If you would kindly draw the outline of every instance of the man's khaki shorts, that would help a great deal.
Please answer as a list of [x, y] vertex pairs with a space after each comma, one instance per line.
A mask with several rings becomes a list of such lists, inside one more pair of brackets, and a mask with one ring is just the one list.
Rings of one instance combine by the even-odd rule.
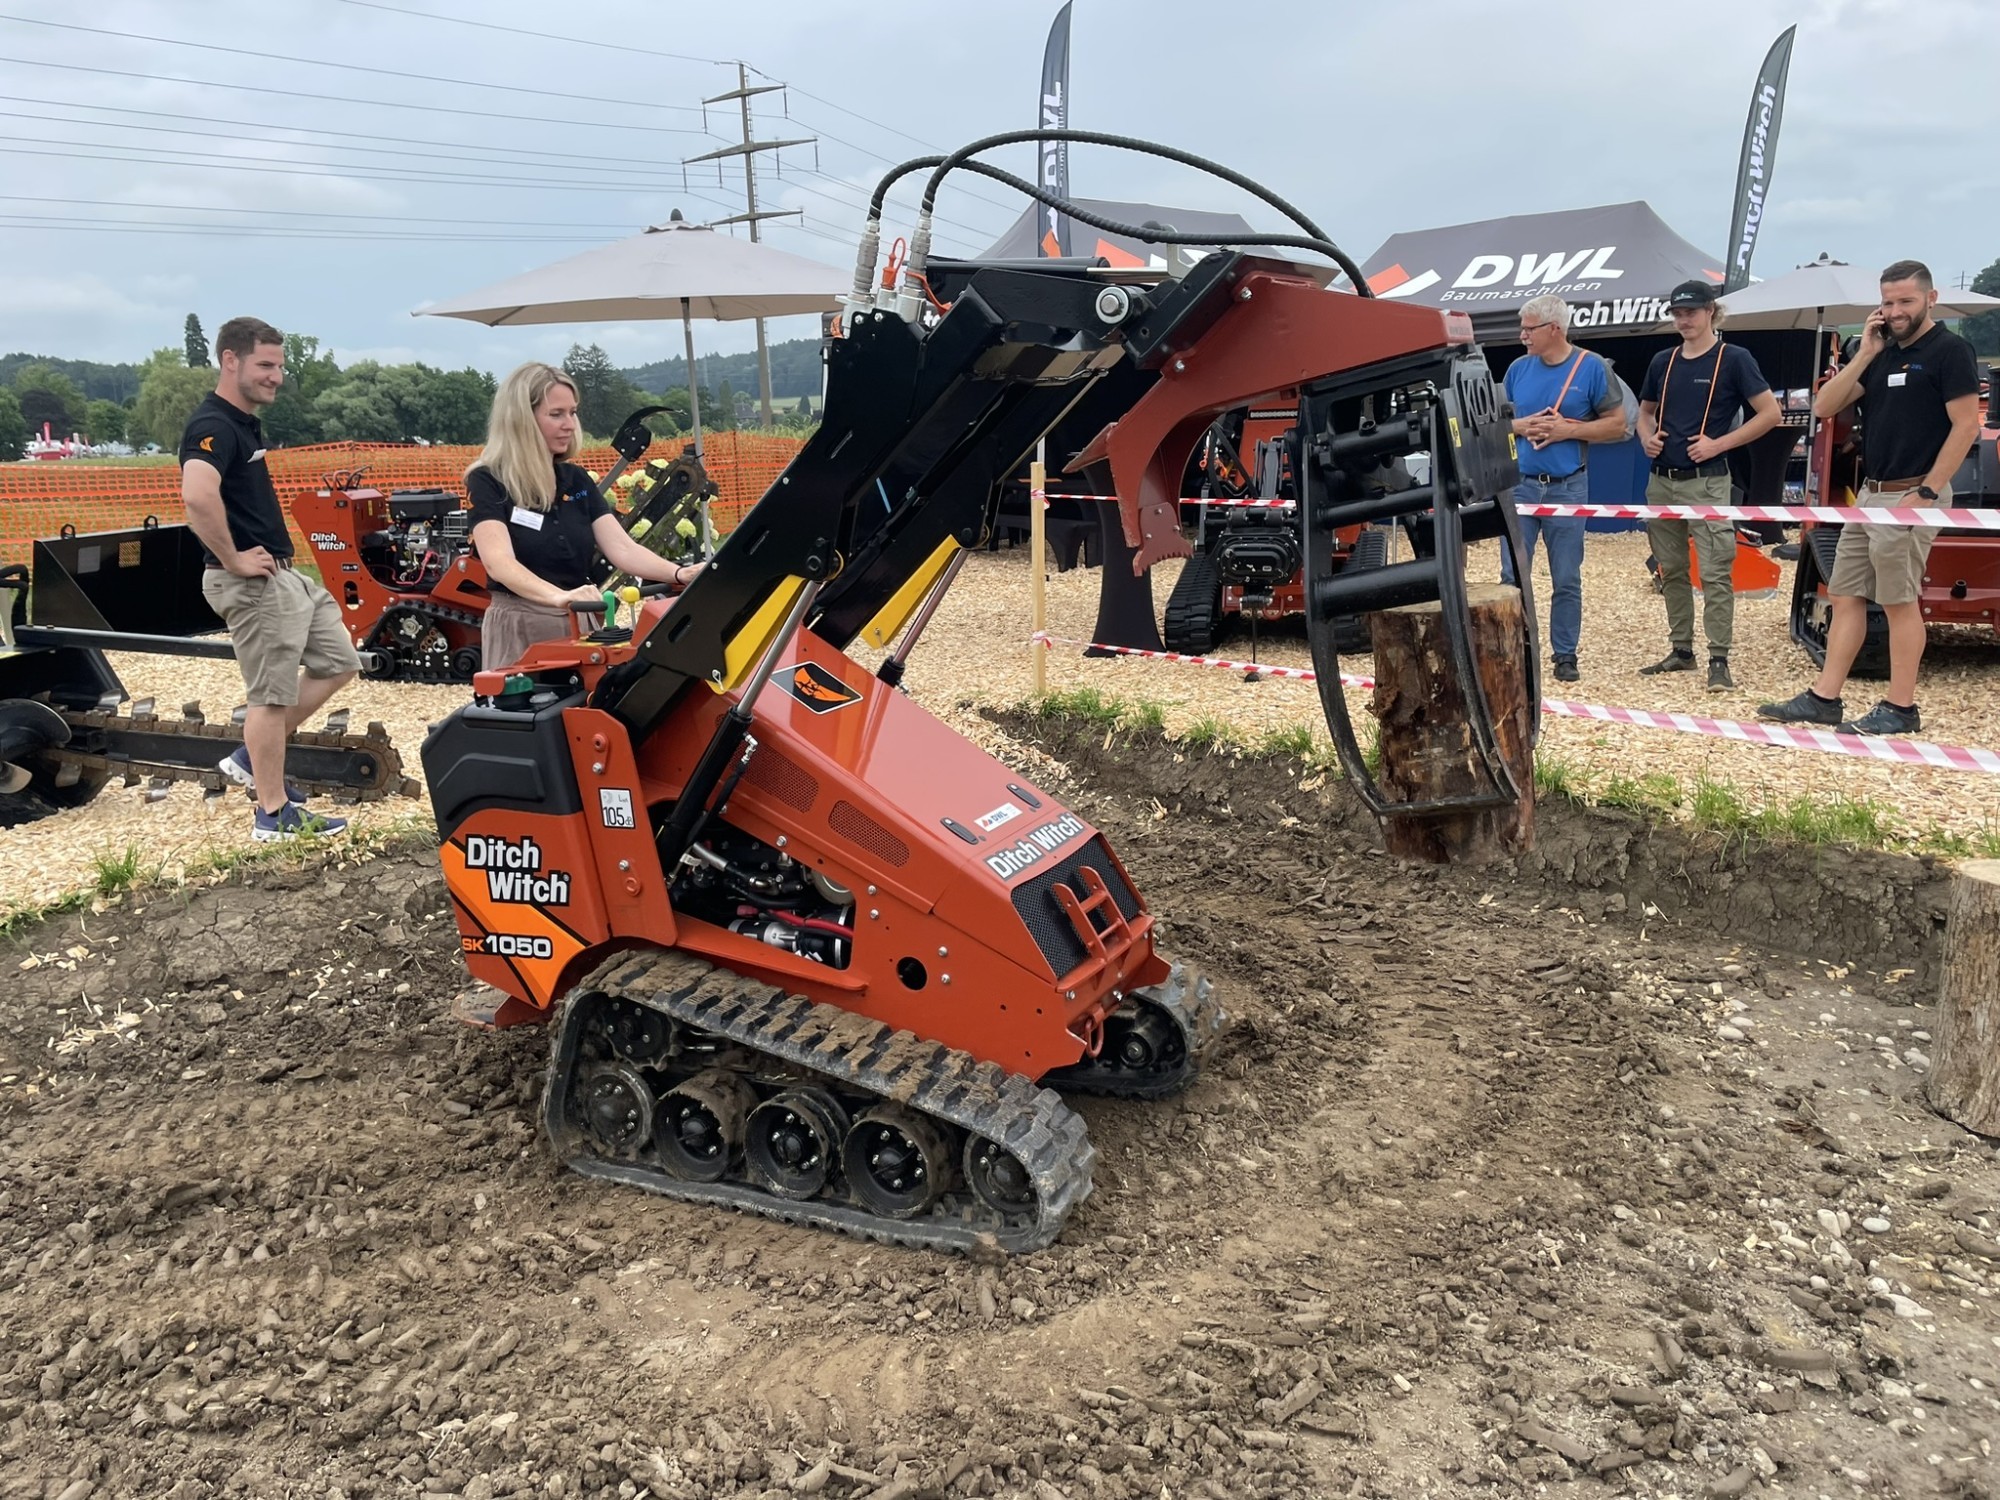
[[[1928, 555], [1941, 527], [1852, 524], [1843, 525], [1828, 586], [1829, 595], [1864, 598], [1883, 606], [1910, 604], [1920, 599]], [[1861, 506], [1943, 508], [1951, 505], [1952, 489], [1944, 485], [1936, 502], [1918, 500], [1912, 491], [1882, 492], [1870, 485], [1856, 499]]]
[[313, 678], [328, 678], [359, 671], [361, 662], [346, 630], [338, 605], [323, 588], [291, 569], [281, 569], [273, 575], [243, 578], [218, 567], [205, 570], [202, 587], [205, 599], [228, 626], [251, 706], [292, 706], [298, 702], [300, 669]]

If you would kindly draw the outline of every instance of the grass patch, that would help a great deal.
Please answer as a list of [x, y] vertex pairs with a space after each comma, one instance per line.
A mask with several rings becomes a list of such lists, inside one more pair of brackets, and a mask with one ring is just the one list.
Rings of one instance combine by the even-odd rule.
[[1561, 799], [1584, 804], [1590, 779], [1588, 773], [1568, 759], [1553, 754], [1537, 753], [1534, 765], [1534, 781], [1537, 798], [1541, 800]]
[[1118, 724], [1124, 715], [1124, 706], [1121, 701], [1089, 686], [1047, 693], [1033, 702], [1034, 711], [1043, 716], [1084, 722], [1109, 727]]
[[1125, 705], [1121, 720], [1129, 729], [1164, 734], [1166, 719], [1164, 706], [1156, 702], [1144, 701]]
[[1643, 812], [1671, 812], [1681, 807], [1684, 799], [1681, 787], [1676, 779], [1666, 773], [1654, 772], [1635, 778], [1614, 773], [1608, 776], [1594, 799], [1603, 806]]
[[1204, 749], [1212, 753], [1231, 743], [1232, 731], [1228, 725], [1216, 717], [1204, 715], [1188, 724], [1176, 738], [1179, 744], [1190, 750]]
[[0, 911], [0, 943], [15, 943], [30, 929], [54, 917], [92, 907], [95, 902], [143, 892], [179, 889], [202, 884], [214, 884], [240, 872], [266, 868], [302, 869], [333, 855], [338, 864], [410, 847], [435, 847], [435, 824], [423, 813], [411, 812], [376, 826], [326, 838], [307, 837], [243, 847], [209, 847], [170, 872], [165, 860], [146, 861], [137, 845], [128, 844], [122, 853], [98, 855], [91, 884], [42, 902], [18, 903]]
[[138, 883], [141, 870], [142, 855], [138, 845], [129, 842], [122, 852], [115, 855], [103, 852], [94, 858], [95, 876], [94, 888], [97, 895], [105, 897], [113, 896], [131, 888]]

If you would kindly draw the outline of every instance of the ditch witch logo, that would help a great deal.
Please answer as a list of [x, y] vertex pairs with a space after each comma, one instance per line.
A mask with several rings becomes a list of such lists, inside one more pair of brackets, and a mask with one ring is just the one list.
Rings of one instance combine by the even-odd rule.
[[473, 835], [465, 840], [465, 864], [468, 871], [485, 871], [491, 902], [565, 907], [569, 905], [572, 875], [554, 870], [543, 875], [543, 852], [531, 837], [514, 840], [503, 837]]
[[786, 671], [778, 680], [782, 689], [814, 713], [823, 715], [861, 701], [862, 694], [819, 665], [807, 662], [799, 664]]
[[1028, 831], [1013, 845], [985, 857], [985, 862], [994, 873], [1004, 880], [1044, 860], [1052, 853], [1082, 833], [1087, 825], [1072, 812], [1062, 816]]
[[1743, 215], [1743, 230], [1735, 251], [1734, 267], [1738, 273], [1746, 276], [1760, 227], [1763, 203], [1768, 186], [1767, 163], [1768, 138], [1779, 93], [1773, 84], [1766, 82], [1761, 85], [1757, 100], [1757, 117], [1744, 174], [1745, 203], [1738, 209]]

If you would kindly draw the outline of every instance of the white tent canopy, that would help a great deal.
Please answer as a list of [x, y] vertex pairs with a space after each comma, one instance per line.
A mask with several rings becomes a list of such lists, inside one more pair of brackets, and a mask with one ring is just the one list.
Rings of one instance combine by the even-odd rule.
[[741, 240], [681, 221], [677, 211], [670, 222], [475, 291], [414, 309], [413, 316], [452, 316], [493, 326], [630, 321], [677, 318], [683, 321], [696, 453], [701, 453], [701, 431], [691, 322], [695, 318], [724, 321], [831, 312], [851, 286], [852, 274], [748, 240]]
[[[1722, 299], [1728, 311], [1727, 328], [1753, 331], [1820, 328], [1862, 322], [1880, 305], [1879, 268], [1852, 265], [1822, 257], [1810, 264], [1734, 291]], [[1968, 291], [1941, 289], [1933, 316], [1940, 319], [1956, 319], [2000, 308], [2000, 299]]]

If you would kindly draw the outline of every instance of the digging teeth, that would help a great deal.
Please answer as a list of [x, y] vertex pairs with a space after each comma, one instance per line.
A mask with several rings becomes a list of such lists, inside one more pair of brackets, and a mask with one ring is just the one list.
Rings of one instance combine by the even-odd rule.
[[240, 726], [247, 722], [247, 705], [237, 705], [231, 711], [230, 719], [232, 724]]
[[156, 717], [156, 700], [151, 696], [133, 701], [131, 709], [131, 717], [136, 720], [143, 719], [151, 719]]
[[182, 705], [182, 718], [193, 725], [203, 725], [206, 721], [202, 707], [198, 699]]
[[348, 731], [352, 711], [344, 708], [329, 715], [325, 723], [324, 732], [337, 736], [344, 736]]

